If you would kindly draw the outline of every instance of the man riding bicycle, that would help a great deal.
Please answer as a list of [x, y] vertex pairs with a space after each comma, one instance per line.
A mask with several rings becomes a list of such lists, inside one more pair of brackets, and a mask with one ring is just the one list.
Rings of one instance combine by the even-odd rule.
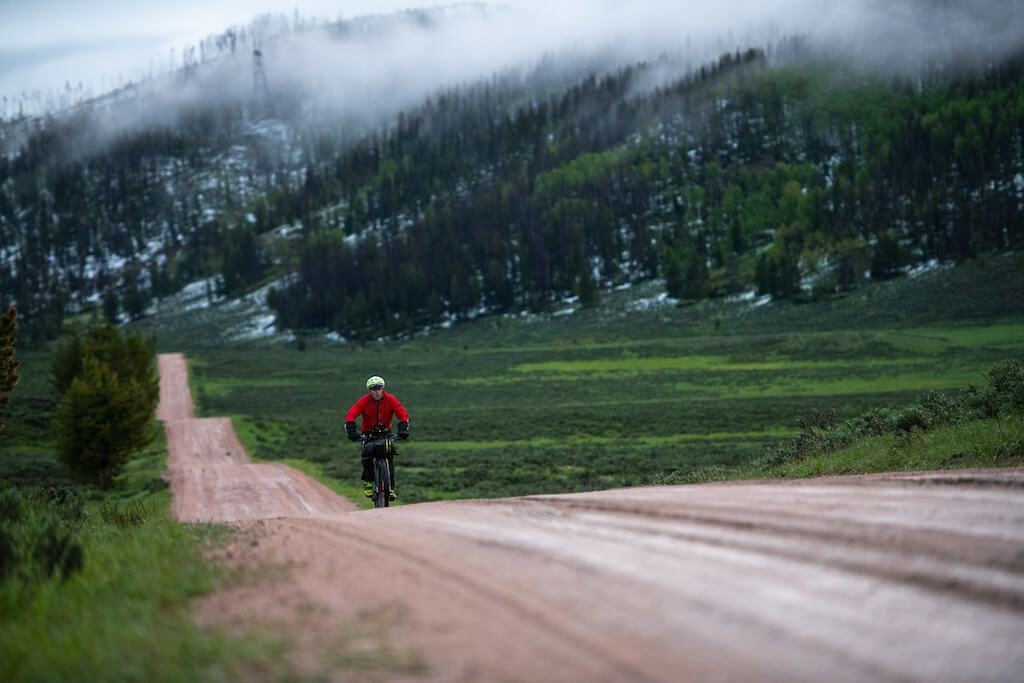
[[[373, 459], [376, 447], [371, 445], [390, 438], [392, 418], [397, 415], [399, 420], [397, 437], [401, 440], [407, 440], [410, 435], [409, 415], [397, 397], [384, 391], [385, 381], [381, 376], [371, 376], [366, 382], [368, 393], [360, 398], [348, 411], [345, 417], [345, 425], [350, 441], [364, 440], [362, 456], [362, 478], [364, 482], [364, 493], [368, 498], [373, 496]], [[394, 465], [394, 451], [390, 450], [386, 456], [391, 480], [390, 500], [396, 500]], [[361, 427], [362, 435], [356, 430], [356, 417], [361, 417]]]

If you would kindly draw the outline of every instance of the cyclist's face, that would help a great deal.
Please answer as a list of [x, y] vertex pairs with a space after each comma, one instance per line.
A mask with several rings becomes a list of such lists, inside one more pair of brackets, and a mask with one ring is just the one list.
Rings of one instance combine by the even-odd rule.
[[379, 400], [382, 396], [383, 392], [383, 387], [376, 387], [369, 390], [372, 397]]

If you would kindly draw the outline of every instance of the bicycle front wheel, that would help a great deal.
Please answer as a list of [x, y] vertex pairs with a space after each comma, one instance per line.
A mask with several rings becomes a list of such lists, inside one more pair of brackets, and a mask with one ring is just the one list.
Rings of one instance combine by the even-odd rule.
[[387, 460], [386, 458], [374, 458], [374, 507], [389, 507], [390, 498], [389, 494], [391, 487], [390, 473]]

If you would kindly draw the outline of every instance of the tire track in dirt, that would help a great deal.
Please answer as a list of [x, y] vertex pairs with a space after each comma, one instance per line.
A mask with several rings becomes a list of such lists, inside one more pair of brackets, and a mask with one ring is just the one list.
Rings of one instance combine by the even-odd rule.
[[350, 504], [289, 474], [287, 467], [249, 464], [227, 421], [192, 418], [183, 358], [161, 357], [161, 414], [168, 428], [174, 513], [182, 519], [242, 520], [228, 562], [250, 569], [249, 580], [233, 583], [197, 603], [201, 623], [243, 629], [259, 623], [292, 638], [291, 660], [300, 673], [336, 680], [620, 680], [779, 680], [1018, 680], [1024, 661], [1024, 470], [908, 473], [789, 482], [746, 482], [634, 489], [501, 500], [444, 502], [351, 513]]

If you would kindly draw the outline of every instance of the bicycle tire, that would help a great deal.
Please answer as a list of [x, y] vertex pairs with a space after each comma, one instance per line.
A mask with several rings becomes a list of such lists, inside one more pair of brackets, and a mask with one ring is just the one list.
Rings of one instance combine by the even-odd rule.
[[389, 507], [390, 500], [389, 493], [391, 487], [390, 478], [390, 474], [387, 459], [378, 457], [374, 459], [374, 507]]

